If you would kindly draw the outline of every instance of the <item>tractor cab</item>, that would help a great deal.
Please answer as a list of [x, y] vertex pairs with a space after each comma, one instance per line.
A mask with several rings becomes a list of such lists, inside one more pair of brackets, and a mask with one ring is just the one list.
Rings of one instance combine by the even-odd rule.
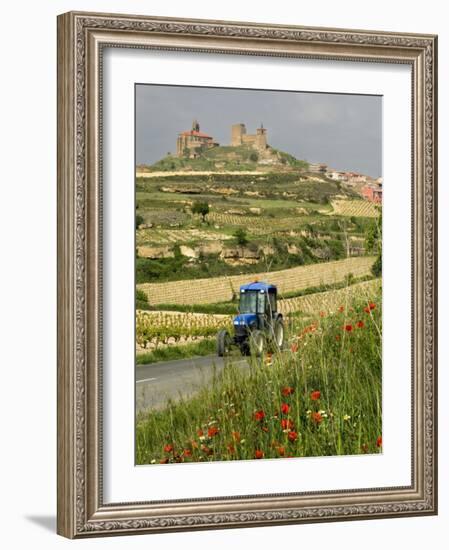
[[277, 286], [258, 281], [240, 286], [238, 315], [233, 319], [234, 332], [232, 336], [225, 330], [220, 331], [217, 336], [217, 349], [219, 357], [225, 355], [232, 344], [239, 347], [242, 354], [249, 355], [252, 348], [259, 357], [267, 346], [278, 350], [282, 348], [284, 337], [284, 329], [282, 316], [277, 310]]
[[265, 325], [272, 323], [273, 319], [276, 315], [277, 309], [277, 288], [273, 285], [265, 283], [254, 282], [240, 287], [239, 315], [234, 319], [234, 325], [254, 326], [259, 329], [263, 329]]

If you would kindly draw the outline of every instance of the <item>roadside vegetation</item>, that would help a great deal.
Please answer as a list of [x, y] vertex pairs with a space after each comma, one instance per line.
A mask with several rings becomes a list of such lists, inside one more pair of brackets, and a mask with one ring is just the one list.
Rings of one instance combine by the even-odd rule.
[[206, 338], [198, 342], [182, 345], [178, 345], [163, 347], [147, 352], [136, 355], [136, 365], [145, 365], [162, 361], [168, 361], [187, 358], [185, 357], [195, 357], [207, 355], [214, 353], [216, 349], [216, 345], [215, 338]]

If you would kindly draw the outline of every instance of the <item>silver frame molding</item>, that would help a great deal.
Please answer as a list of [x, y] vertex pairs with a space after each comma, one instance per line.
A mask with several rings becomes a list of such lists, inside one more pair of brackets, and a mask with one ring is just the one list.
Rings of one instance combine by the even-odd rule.
[[[297, 523], [426, 515], [437, 513], [437, 160], [437, 36], [429, 35], [213, 21], [70, 12], [58, 17], [58, 507], [57, 532], [69, 538], [110, 535], [287, 524]], [[412, 485], [405, 487], [366, 489], [293, 494], [261, 495], [153, 502], [127, 503], [104, 504], [102, 493], [102, 253], [102, 185], [101, 130], [102, 52], [104, 47], [140, 48], [211, 53], [409, 64], [412, 70], [412, 220], [412, 351], [411, 425], [412, 433]]]

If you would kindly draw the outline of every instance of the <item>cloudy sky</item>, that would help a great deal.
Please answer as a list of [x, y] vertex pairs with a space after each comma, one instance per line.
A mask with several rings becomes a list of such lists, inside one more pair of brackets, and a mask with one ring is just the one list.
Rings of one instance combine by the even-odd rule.
[[190, 129], [194, 118], [198, 120], [202, 131], [211, 135], [222, 145], [229, 145], [232, 123], [245, 123], [248, 133], [255, 133], [255, 129], [262, 123], [268, 132], [268, 143], [274, 147], [310, 162], [324, 162], [334, 169], [353, 171], [376, 177], [382, 176], [382, 98], [378, 96], [347, 95], [300, 92], [148, 85], [136, 85], [136, 164], [150, 164], [162, 158], [169, 152], [176, 153], [176, 139], [179, 132]]

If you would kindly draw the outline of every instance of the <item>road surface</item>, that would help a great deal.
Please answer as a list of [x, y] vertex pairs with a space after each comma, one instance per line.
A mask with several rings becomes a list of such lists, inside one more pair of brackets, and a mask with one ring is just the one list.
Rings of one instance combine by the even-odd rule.
[[181, 394], [185, 397], [195, 393], [202, 387], [210, 382], [213, 376], [214, 370], [218, 373], [222, 371], [226, 361], [232, 361], [235, 366], [244, 370], [250, 368], [247, 360], [238, 356], [227, 359], [220, 358], [216, 355], [205, 356], [136, 366], [136, 412], [148, 409], [160, 409], [164, 407], [168, 398], [177, 399]]

